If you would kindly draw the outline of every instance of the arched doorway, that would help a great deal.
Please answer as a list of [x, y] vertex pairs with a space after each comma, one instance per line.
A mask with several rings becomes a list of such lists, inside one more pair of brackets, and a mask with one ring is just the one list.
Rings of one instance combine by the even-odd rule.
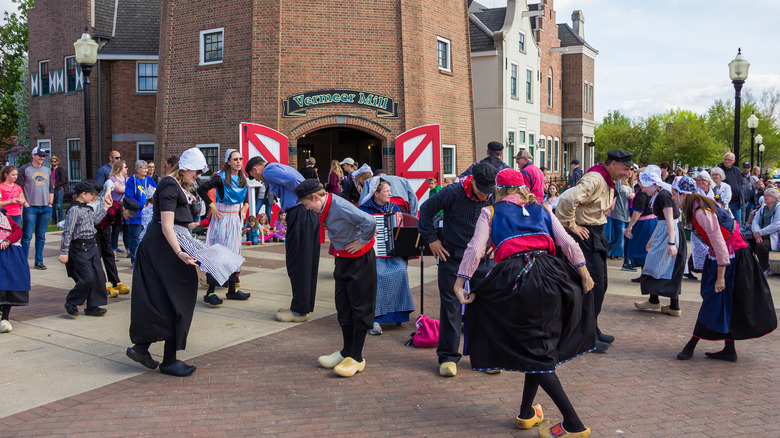
[[314, 156], [321, 182], [327, 182], [331, 160], [335, 159], [340, 161], [348, 157], [353, 158], [358, 166], [367, 163], [374, 170], [382, 167], [382, 152], [383, 140], [365, 131], [347, 127], [327, 127], [302, 135], [297, 140], [297, 162], [299, 167], [303, 167], [306, 159]]

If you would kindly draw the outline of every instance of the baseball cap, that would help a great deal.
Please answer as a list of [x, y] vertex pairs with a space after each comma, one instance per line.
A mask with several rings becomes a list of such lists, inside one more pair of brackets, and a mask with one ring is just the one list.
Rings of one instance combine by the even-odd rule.
[[347, 157], [338, 164], [340, 165], [347, 164], [351, 165], [355, 165], [355, 161], [351, 158]]
[[48, 152], [40, 147], [36, 147], [32, 149], [31, 153], [32, 155], [36, 155], [40, 157], [46, 157]]

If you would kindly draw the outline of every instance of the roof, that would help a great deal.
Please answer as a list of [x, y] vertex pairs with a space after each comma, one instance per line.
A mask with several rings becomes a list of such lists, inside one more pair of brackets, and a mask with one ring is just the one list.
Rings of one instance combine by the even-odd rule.
[[560, 41], [560, 47], [575, 46], [584, 46], [598, 53], [598, 50], [597, 50], [591, 46], [582, 38], [566, 23], [560, 23], [562, 24], [557, 24], [558, 28], [558, 37]]
[[469, 24], [471, 47], [471, 51], [475, 52], [493, 50], [496, 48], [492, 33], [498, 31], [503, 27], [506, 14], [506, 7], [499, 8], [485, 9], [469, 14]]
[[[102, 53], [158, 54], [159, 50], [160, 22], [161, 6], [162, 0], [121, 0], [117, 2], [113, 0], [97, 0], [95, 6], [95, 36], [110, 39], [101, 50]], [[116, 13], [116, 22], [114, 31], [115, 3], [119, 3]]]

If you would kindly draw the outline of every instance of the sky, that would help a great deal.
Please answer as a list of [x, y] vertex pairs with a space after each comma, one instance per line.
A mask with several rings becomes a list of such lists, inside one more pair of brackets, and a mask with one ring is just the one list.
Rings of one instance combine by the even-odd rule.
[[[728, 75], [728, 64], [735, 56], [739, 47], [751, 65], [745, 87], [758, 97], [765, 88], [774, 87], [780, 91], [780, 51], [775, 44], [780, 38], [776, 21], [780, 14], [780, 0], [653, 0], [554, 0], [558, 23], [571, 23], [571, 12], [582, 9], [585, 19], [585, 40], [599, 51], [596, 61], [596, 74], [594, 91], [596, 120], [600, 121], [612, 109], [632, 117], [642, 117], [680, 107], [703, 114], [716, 99], [734, 99], [734, 90]], [[506, 6], [506, 0], [476, 0], [488, 7]], [[16, 9], [10, 0], [0, 0], [0, 12]]]
[[[780, 91], [780, 52], [776, 45], [780, 35], [776, 22], [780, 14], [780, 3], [776, 0], [653, 0], [554, 0], [557, 23], [570, 23], [573, 10], [582, 10], [584, 15], [585, 40], [599, 51], [595, 65], [594, 99], [596, 120], [600, 121], [612, 109], [632, 117], [643, 117], [679, 107], [703, 114], [717, 99], [734, 99], [734, 89], [729, 76], [728, 65], [741, 46], [743, 55], [750, 63], [749, 75], [742, 92], [748, 88], [757, 98], [765, 88], [774, 87]], [[506, 6], [506, 0], [475, 0], [488, 7]]]

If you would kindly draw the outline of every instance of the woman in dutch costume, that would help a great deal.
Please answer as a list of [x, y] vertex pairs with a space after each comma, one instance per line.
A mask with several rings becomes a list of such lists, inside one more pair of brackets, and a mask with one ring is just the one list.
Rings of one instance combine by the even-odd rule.
[[7, 216], [5, 208], [0, 210], [0, 333], [7, 333], [12, 331], [12, 326], [9, 320], [10, 311], [12, 306], [27, 306], [29, 302], [30, 278], [30, 271], [26, 256], [20, 243], [22, 235], [22, 229], [14, 220]]
[[[373, 328], [368, 332], [372, 335], [382, 335], [382, 329], [379, 323], [394, 323], [398, 324], [409, 321], [409, 314], [414, 311], [414, 304], [410, 289], [407, 268], [407, 261], [402, 257], [394, 256], [376, 257], [377, 273], [377, 287], [375, 313]], [[401, 208], [391, 200], [391, 183], [379, 177], [375, 178], [376, 188], [366, 183], [366, 187], [371, 187], [373, 195], [365, 199], [359, 208], [363, 211], [374, 216], [398, 215], [400, 225]]]
[[[640, 177], [644, 191], [652, 197], [650, 203], [654, 214], [658, 219], [657, 225], [648, 244], [648, 252], [640, 279], [642, 295], [650, 295], [647, 300], [634, 303], [635, 307], [641, 310], [660, 309], [662, 313], [677, 317], [681, 315], [679, 304], [682, 279], [687, 258], [687, 248], [683, 225], [679, 222], [680, 212], [678, 207], [672, 199], [671, 186], [663, 181], [660, 167], [650, 164]], [[670, 298], [670, 304], [661, 306], [659, 296]]]
[[[563, 422], [539, 431], [539, 437], [588, 437], [591, 431], [583, 425], [562, 387], [555, 370], [558, 365], [593, 349], [595, 345], [595, 322], [593, 297], [587, 293], [594, 284], [585, 266], [585, 259], [580, 248], [557, 220], [525, 187], [521, 172], [507, 168], [497, 174], [496, 185], [499, 190], [497, 200], [492, 207], [483, 208], [477, 223], [475, 233], [465, 252], [454, 288], [460, 302], [466, 304], [465, 325], [466, 345], [473, 369], [482, 371], [495, 370], [519, 371], [526, 373], [520, 413], [515, 420], [516, 428], [529, 429], [544, 419], [541, 405], [532, 405], [539, 386], [551, 397], [563, 416]], [[488, 241], [493, 242], [497, 264], [479, 286], [469, 295], [464, 289], [465, 282], [475, 271], [479, 261], [485, 252]], [[560, 246], [569, 262], [555, 255], [556, 245]]]
[[[636, 183], [634, 196], [630, 204], [630, 220], [624, 231], [624, 236], [628, 239], [627, 243], [626, 256], [630, 262], [631, 267], [636, 268], [642, 268], [645, 263], [647, 255], [647, 245], [651, 238], [657, 224], [657, 218], [653, 213], [650, 203], [650, 197], [643, 189], [641, 179]], [[636, 277], [630, 281], [639, 283], [641, 277]], [[639, 175], [641, 175], [647, 168], [642, 168]]]
[[[691, 243], [692, 249], [690, 259], [688, 265], [690, 273], [687, 277], [693, 279], [697, 279], [692, 273], [699, 273], [703, 268], [708, 252], [707, 246], [699, 237], [696, 233], [691, 233]], [[701, 195], [710, 199], [715, 200], [715, 194], [711, 187], [715, 184], [707, 171], [702, 170], [696, 174], [695, 180], [696, 188], [695, 193]]]
[[[211, 211], [211, 220], [206, 237], [206, 245], [221, 244], [236, 254], [240, 256], [244, 220], [248, 210], [247, 191], [247, 182], [243, 170], [243, 157], [236, 149], [228, 149], [225, 154], [225, 162], [221, 171], [215, 174], [205, 183], [199, 186], [197, 192]], [[251, 295], [236, 289], [238, 272], [234, 272], [228, 280], [226, 298], [233, 300], [247, 300]], [[204, 298], [205, 303], [214, 306], [222, 304], [222, 299], [217, 296], [215, 292], [216, 286], [224, 286], [207, 274], [207, 281], [209, 288]], [[216, 189], [214, 203], [208, 195], [211, 189]]]
[[[195, 371], [195, 367], [177, 359], [176, 352], [185, 348], [197, 298], [198, 283], [197, 266], [219, 280], [225, 281], [242, 263], [243, 259], [221, 246], [207, 247], [189, 233], [188, 227], [191, 223], [192, 217], [187, 189], [207, 167], [205, 158], [198, 148], [190, 148], [183, 153], [177, 167], [166, 177], [160, 180], [154, 198], [152, 220], [138, 248], [134, 268], [130, 321], [130, 338], [134, 345], [126, 350], [127, 356], [152, 370], [159, 365], [162, 373], [177, 376], [186, 376]], [[149, 353], [150, 344], [165, 340], [163, 360], [160, 364]]]
[[702, 303], [691, 339], [677, 357], [680, 361], [690, 359], [699, 340], [725, 341], [724, 350], [717, 352], [705, 352], [708, 358], [736, 362], [737, 358], [734, 341], [761, 337], [775, 330], [777, 326], [777, 319], [769, 287], [755, 257], [742, 237], [738, 223], [733, 219], [728, 211], [717, 205], [715, 201], [695, 192], [694, 182], [690, 177], [684, 176], [674, 180], [675, 201], [683, 207], [687, 225], [693, 227], [693, 231], [708, 248], [708, 254], [703, 266], [701, 284]]

